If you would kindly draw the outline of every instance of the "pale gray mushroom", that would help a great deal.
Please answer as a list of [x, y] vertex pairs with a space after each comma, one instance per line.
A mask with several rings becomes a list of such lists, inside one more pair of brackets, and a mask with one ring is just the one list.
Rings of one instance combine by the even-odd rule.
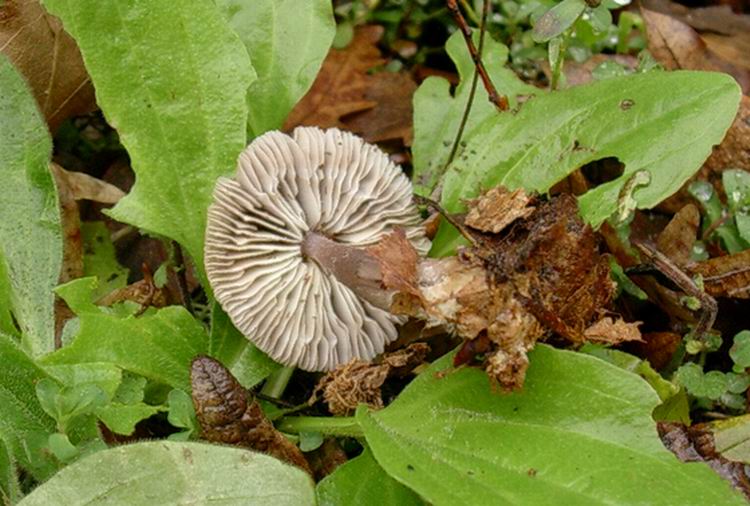
[[243, 334], [277, 362], [311, 371], [329, 370], [354, 358], [368, 360], [383, 352], [385, 345], [396, 339], [398, 318], [385, 310], [377, 287], [360, 282], [362, 248], [374, 244], [398, 226], [421, 254], [430, 248], [412, 198], [412, 186], [403, 173], [379, 148], [350, 133], [336, 129], [322, 130], [312, 127], [299, 127], [290, 135], [272, 131], [255, 139], [240, 155], [236, 177], [219, 179], [208, 214], [205, 255], [207, 273], [217, 300]]

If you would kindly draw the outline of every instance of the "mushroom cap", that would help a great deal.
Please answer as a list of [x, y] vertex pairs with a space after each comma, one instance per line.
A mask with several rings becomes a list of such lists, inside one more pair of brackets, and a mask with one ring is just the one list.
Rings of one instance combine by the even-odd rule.
[[377, 147], [350, 133], [333, 128], [324, 131], [314, 127], [297, 127], [290, 136], [276, 131], [259, 136], [241, 153], [235, 178], [219, 178], [208, 213], [205, 254], [207, 274], [216, 298], [239, 330], [250, 340], [277, 362], [311, 371], [329, 370], [354, 358], [368, 360], [383, 352], [385, 345], [396, 338], [398, 317], [363, 300], [315, 261], [302, 255], [302, 244], [308, 232], [315, 232], [344, 245], [365, 247], [376, 243], [396, 227], [402, 228], [418, 252], [425, 253], [429, 248], [412, 195], [412, 186], [401, 170]]

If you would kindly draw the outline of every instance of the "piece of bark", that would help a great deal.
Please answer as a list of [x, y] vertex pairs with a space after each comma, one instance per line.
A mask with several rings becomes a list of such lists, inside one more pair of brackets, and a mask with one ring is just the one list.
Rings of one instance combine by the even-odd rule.
[[274, 428], [273, 424], [268, 420], [259, 405], [220, 362], [207, 356], [198, 356], [192, 361], [191, 372], [192, 397], [196, 414], [202, 430], [202, 437], [208, 441], [244, 447], [267, 454], [298, 467], [311, 474], [313, 474], [304, 456], [297, 446], [292, 443]]

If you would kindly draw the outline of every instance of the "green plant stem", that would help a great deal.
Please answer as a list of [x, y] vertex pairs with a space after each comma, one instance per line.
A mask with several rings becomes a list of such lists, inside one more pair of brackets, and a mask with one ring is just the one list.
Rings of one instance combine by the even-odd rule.
[[472, 7], [467, 0], [459, 0], [467, 15], [475, 25], [480, 26], [480, 20], [478, 16]]
[[354, 417], [324, 417], [301, 416], [297, 417], [286, 417], [281, 420], [277, 426], [277, 429], [283, 432], [295, 434], [302, 432], [317, 432], [324, 435], [354, 437], [364, 437], [364, 433], [356, 421]]
[[281, 398], [285, 390], [287, 385], [291, 378], [295, 369], [294, 367], [282, 367], [269, 376], [261, 390], [261, 394], [270, 398], [277, 399]]

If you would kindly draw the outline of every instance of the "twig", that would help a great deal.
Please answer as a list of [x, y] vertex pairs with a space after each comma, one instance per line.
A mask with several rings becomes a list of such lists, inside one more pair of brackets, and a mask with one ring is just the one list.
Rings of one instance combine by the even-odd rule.
[[705, 334], [709, 332], [713, 326], [718, 312], [718, 306], [714, 298], [698, 287], [692, 279], [665, 255], [648, 244], [641, 242], [633, 242], [634, 246], [650, 261], [657, 270], [663, 274], [680, 288], [683, 292], [689, 296], [695, 297], [700, 303], [700, 315], [696, 326], [693, 332], [697, 339], [703, 340]]
[[[507, 110], [509, 106], [507, 97], [498, 93], [487, 72], [482, 61], [480, 53], [474, 44], [472, 38], [472, 32], [458, 6], [456, 0], [446, 0], [447, 8], [456, 22], [463, 35], [473, 61], [487, 91], [489, 100], [495, 105], [498, 110], [503, 111]], [[489, 1], [485, 0], [484, 6], [483, 18], [488, 8]]]
[[177, 276], [177, 282], [180, 294], [182, 305], [191, 313], [193, 312], [190, 294], [188, 288], [186, 274], [187, 266], [185, 265], [184, 258], [180, 245], [175, 241], [173, 241], [175, 268]]

